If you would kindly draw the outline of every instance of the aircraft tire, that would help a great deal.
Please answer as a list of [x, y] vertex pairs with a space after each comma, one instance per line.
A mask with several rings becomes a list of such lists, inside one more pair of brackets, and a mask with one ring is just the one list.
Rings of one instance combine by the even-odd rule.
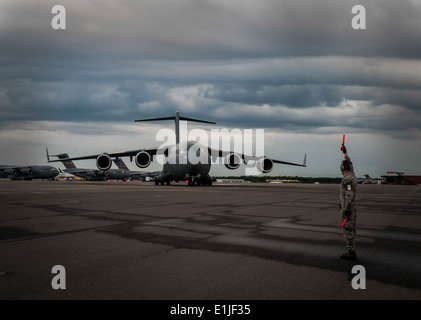
[[204, 177], [203, 184], [207, 186], [212, 186], [212, 178], [208, 175], [205, 179]]

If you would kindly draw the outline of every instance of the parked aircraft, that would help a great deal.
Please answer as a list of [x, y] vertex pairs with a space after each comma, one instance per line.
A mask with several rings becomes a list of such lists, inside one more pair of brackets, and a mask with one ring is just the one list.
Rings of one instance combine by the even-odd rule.
[[145, 180], [146, 177], [155, 177], [157, 176], [162, 172], [158, 171], [151, 172], [141, 171], [134, 171], [130, 170], [121, 158], [118, 158], [113, 160], [115, 164], [118, 168], [126, 171], [130, 178], [131, 179], [146, 181]]
[[8, 178], [12, 180], [21, 180], [44, 179], [51, 179], [56, 177], [59, 173], [58, 169], [52, 166], [31, 165], [29, 166], [18, 166], [0, 165], [0, 178]]
[[66, 168], [64, 171], [73, 175], [84, 179], [90, 181], [102, 181], [110, 179], [121, 180], [130, 178], [130, 175], [128, 171], [123, 169], [115, 169], [101, 170], [91, 169], [77, 168], [73, 161], [68, 159], [69, 155], [65, 153], [54, 155], [49, 155], [48, 150], [46, 148], [47, 155], [47, 159], [50, 163], [50, 157], [58, 157], [59, 161], [61, 161]]
[[[96, 159], [96, 164], [98, 169], [104, 171], [108, 170], [111, 166], [112, 162], [112, 158], [130, 157], [131, 162], [134, 156], [136, 165], [141, 168], [145, 168], [150, 165], [155, 155], [163, 155], [167, 159], [177, 159], [177, 161], [165, 161], [162, 172], [155, 179], [156, 184], [170, 184], [171, 181], [187, 181], [189, 185], [212, 185], [212, 180], [209, 174], [211, 166], [211, 155], [223, 158], [225, 167], [231, 170], [237, 169], [243, 162], [247, 164], [249, 160], [256, 161], [256, 168], [262, 173], [267, 173], [271, 171], [274, 163], [306, 167], [306, 156], [304, 156], [304, 162], [301, 164], [272, 159], [264, 156], [258, 157], [235, 152], [206, 147], [195, 141], [191, 141], [180, 143], [180, 128], [179, 124], [180, 120], [204, 123], [216, 124], [212, 122], [184, 117], [180, 117], [178, 110], [174, 117], [169, 117], [138, 120], [134, 122], [146, 121], [175, 120], [175, 130], [176, 144], [167, 146], [163, 149], [155, 148], [134, 150], [121, 152], [107, 153], [61, 159], [61, 161]], [[196, 155], [195, 159], [201, 158], [199, 162], [192, 162], [189, 154]], [[58, 160], [52, 161], [48, 162], [55, 162]]]
[[358, 179], [357, 182], [359, 184], [378, 184], [382, 182], [382, 180], [376, 179], [371, 178], [369, 174], [364, 174], [365, 178], [363, 179]]

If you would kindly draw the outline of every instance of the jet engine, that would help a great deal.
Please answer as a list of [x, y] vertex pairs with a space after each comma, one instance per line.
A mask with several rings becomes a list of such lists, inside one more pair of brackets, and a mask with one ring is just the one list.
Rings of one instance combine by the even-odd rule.
[[23, 168], [25, 169], [21, 169], [19, 170], [22, 175], [31, 175], [32, 173], [32, 169], [30, 168]]
[[137, 166], [141, 168], [145, 168], [149, 166], [151, 162], [151, 156], [148, 152], [142, 151], [138, 152], [135, 157], [135, 162]]
[[87, 176], [92, 177], [97, 177], [97, 173], [93, 171], [91, 172], [87, 172]]
[[241, 158], [238, 154], [232, 153], [230, 154], [228, 154], [224, 159], [224, 163], [225, 167], [231, 170], [237, 169], [241, 164]]
[[104, 171], [110, 169], [111, 165], [112, 165], [112, 161], [109, 155], [107, 154], [102, 154], [97, 157], [96, 162], [97, 168]]
[[8, 169], [4, 170], [4, 173], [7, 175], [13, 175], [13, 176], [17, 174], [15, 173], [17, 173], [15, 169]]
[[273, 167], [273, 162], [271, 159], [267, 158], [260, 158], [262, 159], [257, 160], [256, 166], [258, 170], [262, 173], [268, 173], [272, 171]]

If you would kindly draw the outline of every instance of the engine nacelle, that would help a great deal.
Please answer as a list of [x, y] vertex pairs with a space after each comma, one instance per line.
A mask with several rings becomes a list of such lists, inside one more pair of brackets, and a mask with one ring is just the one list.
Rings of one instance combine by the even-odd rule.
[[87, 176], [92, 177], [97, 177], [97, 172], [93, 171], [89, 171], [88, 173], [87, 171]]
[[19, 171], [22, 175], [26, 175], [27, 176], [32, 174], [32, 169], [30, 168], [23, 168], [25, 169], [20, 169]]
[[258, 160], [257, 159], [256, 168], [262, 173], [268, 173], [272, 171], [273, 167], [273, 162], [271, 159], [267, 158], [262, 158]]
[[17, 174], [15, 173], [17, 173], [15, 169], [8, 169], [4, 170], [4, 173], [7, 175], [11, 175], [13, 176]]
[[224, 163], [225, 167], [231, 170], [237, 169], [241, 164], [242, 162], [241, 158], [238, 154], [232, 153], [230, 154], [228, 154], [224, 159]]
[[102, 154], [97, 157], [96, 162], [97, 168], [104, 171], [110, 169], [112, 162], [111, 157], [107, 154]]
[[135, 162], [137, 166], [141, 168], [145, 168], [149, 166], [151, 162], [151, 156], [148, 152], [144, 151], [140, 151], [140, 152], [136, 154], [135, 158]]

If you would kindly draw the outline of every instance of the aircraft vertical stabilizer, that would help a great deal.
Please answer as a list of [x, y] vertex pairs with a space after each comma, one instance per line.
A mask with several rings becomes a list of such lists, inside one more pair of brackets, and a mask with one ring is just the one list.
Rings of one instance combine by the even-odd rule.
[[180, 141], [179, 128], [179, 121], [181, 120], [193, 122], [207, 123], [210, 124], [215, 124], [217, 123], [198, 119], [183, 117], [179, 116], [179, 111], [176, 111], [176, 113], [174, 117], [167, 117], [157, 118], [147, 119], [135, 120], [135, 122], [153, 121], [170, 120], [174, 120], [175, 122], [176, 143], [178, 145]]

